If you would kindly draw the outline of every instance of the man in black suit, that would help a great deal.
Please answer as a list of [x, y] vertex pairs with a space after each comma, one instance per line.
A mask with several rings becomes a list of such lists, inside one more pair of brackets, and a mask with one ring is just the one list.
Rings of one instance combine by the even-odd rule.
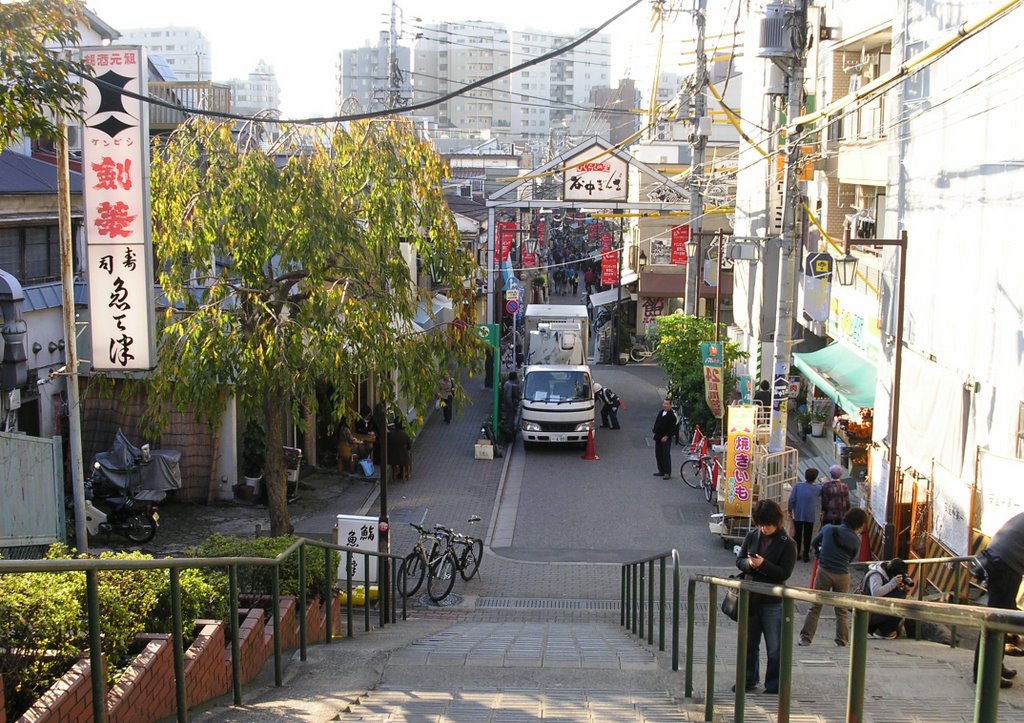
[[653, 476], [660, 476], [664, 479], [671, 479], [671, 445], [676, 433], [678, 421], [671, 407], [671, 402], [668, 398], [662, 401], [662, 409], [657, 416], [652, 429], [655, 445], [655, 452], [658, 470]]

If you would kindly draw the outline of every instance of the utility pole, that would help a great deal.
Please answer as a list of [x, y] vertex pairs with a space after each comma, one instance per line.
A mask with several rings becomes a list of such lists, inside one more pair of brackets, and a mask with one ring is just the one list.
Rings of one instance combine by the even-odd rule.
[[[774, 337], [770, 452], [781, 452], [786, 446], [788, 402], [787, 393], [792, 341], [793, 314], [795, 303], [794, 278], [797, 258], [796, 221], [800, 204], [800, 196], [797, 185], [799, 180], [799, 151], [800, 127], [790, 126], [787, 131], [785, 151], [786, 157], [783, 202], [782, 232], [779, 253], [776, 320]], [[806, 46], [806, 24], [808, 0], [798, 0], [792, 21], [794, 44], [789, 74], [787, 124], [802, 113], [804, 69]]]
[[[690, 196], [689, 225], [691, 238], [700, 238], [703, 212], [702, 191], [702, 184], [707, 137], [706, 106], [707, 61], [704, 44], [707, 0], [698, 0], [694, 16], [697, 31], [696, 54], [696, 67], [692, 84], [693, 92], [693, 129], [690, 137], [691, 153], [691, 164], [689, 180]], [[688, 259], [686, 274], [686, 292], [684, 306], [685, 313], [692, 316], [697, 314], [697, 298], [701, 259]]]
[[85, 553], [89, 552], [86, 523], [83, 458], [79, 400], [76, 319], [76, 307], [74, 301], [74, 274], [72, 244], [67, 122], [62, 115], [57, 118], [58, 127], [57, 149], [57, 169], [63, 314], [65, 345], [65, 375], [68, 408], [70, 468], [74, 505], [76, 546], [79, 552]]
[[398, 9], [397, 0], [392, 0], [391, 7], [389, 45], [389, 64], [387, 98], [387, 108], [394, 110], [405, 106], [407, 99], [402, 97], [402, 72], [399, 64], [397, 40], [398, 40], [396, 21]]

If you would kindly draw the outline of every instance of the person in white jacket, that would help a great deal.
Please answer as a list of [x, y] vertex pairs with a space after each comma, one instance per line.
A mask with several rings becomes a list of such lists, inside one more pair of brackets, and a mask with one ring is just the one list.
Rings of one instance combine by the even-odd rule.
[[[914, 585], [914, 581], [907, 575], [908, 567], [903, 559], [895, 558], [888, 561], [879, 562], [870, 566], [864, 578], [864, 592], [876, 597], [905, 598]], [[872, 613], [869, 618], [868, 630], [873, 637], [889, 639], [898, 638], [898, 632], [902, 619], [898, 617]]]

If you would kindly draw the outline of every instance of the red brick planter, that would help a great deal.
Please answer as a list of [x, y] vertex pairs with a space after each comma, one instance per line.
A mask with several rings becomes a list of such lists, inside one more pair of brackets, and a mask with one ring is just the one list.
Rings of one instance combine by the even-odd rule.
[[[165, 634], [143, 634], [137, 638], [145, 647], [107, 694], [107, 712], [110, 723], [149, 723], [170, 717], [175, 713], [174, 662], [170, 636]], [[194, 707], [228, 693], [231, 687], [231, 649], [225, 622], [211, 620], [197, 620], [198, 635], [185, 654], [185, 674], [188, 705]], [[86, 656], [48, 690], [20, 720], [26, 723], [87, 723], [92, 720], [92, 689], [89, 660]], [[263, 609], [240, 610], [240, 653], [243, 684], [253, 680], [273, 654], [273, 621], [266, 622]], [[291, 650], [300, 646], [296, 599], [282, 596], [280, 609], [282, 650]], [[323, 643], [326, 618], [319, 599], [313, 599], [306, 610], [308, 643]], [[342, 631], [341, 607], [337, 596], [332, 597], [333, 626], [336, 635]], [[0, 688], [0, 723], [7, 723], [3, 711], [2, 685]]]

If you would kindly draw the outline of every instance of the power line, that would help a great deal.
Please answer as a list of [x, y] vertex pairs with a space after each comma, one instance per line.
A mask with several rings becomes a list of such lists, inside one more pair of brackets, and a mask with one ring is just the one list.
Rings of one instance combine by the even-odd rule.
[[[279, 123], [299, 125], [333, 123], [370, 119], [396, 115], [394, 110], [371, 111], [356, 114], [298, 119], [286, 119], [244, 116], [231, 113], [190, 108], [146, 95], [127, 90], [94, 76], [85, 76], [99, 86], [109, 91], [148, 103], [179, 111], [201, 116], [266, 123]], [[427, 109], [522, 70], [566, 53], [584, 43], [645, 0], [634, 0], [627, 7], [596, 27], [580, 36], [571, 42], [550, 52], [473, 82], [454, 92], [443, 95], [430, 101], [405, 106], [398, 112], [402, 114]]]

